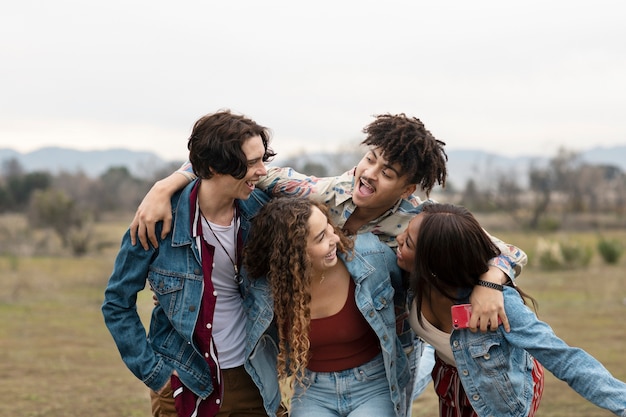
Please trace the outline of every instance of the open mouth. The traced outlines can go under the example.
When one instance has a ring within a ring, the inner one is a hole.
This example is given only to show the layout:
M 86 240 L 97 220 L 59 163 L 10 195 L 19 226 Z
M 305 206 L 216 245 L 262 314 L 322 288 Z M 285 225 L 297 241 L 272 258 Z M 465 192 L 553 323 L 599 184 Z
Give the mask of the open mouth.
M 326 260 L 331 260 L 335 258 L 336 254 L 336 248 L 335 248 L 328 254 L 325 257 Z
M 250 190 L 254 190 L 255 188 L 255 182 L 250 181 L 246 181 L 245 183 L 248 187 Z
M 360 178 L 359 185 L 359 192 L 363 195 L 367 196 L 373 194 L 375 190 L 371 185 L 364 180 Z

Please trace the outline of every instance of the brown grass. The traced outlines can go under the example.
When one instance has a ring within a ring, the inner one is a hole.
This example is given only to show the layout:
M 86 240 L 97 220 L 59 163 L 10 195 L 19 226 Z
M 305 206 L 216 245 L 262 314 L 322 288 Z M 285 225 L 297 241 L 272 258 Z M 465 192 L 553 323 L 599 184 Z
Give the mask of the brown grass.
M 149 417 L 150 413 L 148 390 L 125 367 L 103 322 L 100 310 L 104 288 L 110 273 L 120 238 L 128 224 L 129 218 L 97 226 L 100 241 L 109 242 L 99 254 L 82 258 L 0 256 L 0 272 L 2 283 L 0 291 L 0 416 L 23 417 L 48 416 Z M 589 268 L 572 271 L 544 273 L 533 267 L 526 268 L 518 283 L 540 301 L 540 318 L 551 324 L 557 333 L 570 344 L 582 347 L 597 358 L 618 378 L 626 381 L 626 366 L 623 361 L 626 342 L 626 289 L 624 271 L 625 259 L 617 266 L 605 266 L 596 257 Z M 547 374 L 546 388 L 538 416 L 607 416 L 611 414 L 588 403 L 566 385 Z M 431 387 L 415 404 L 413 416 L 437 416 L 437 408 Z M 499 237 L 525 248 L 534 244 L 534 237 L 519 233 L 508 233 Z M 140 311 L 145 318 L 151 308 L 150 294 L 145 291 L 139 297 Z M 626 242 L 626 232 L 620 236 Z

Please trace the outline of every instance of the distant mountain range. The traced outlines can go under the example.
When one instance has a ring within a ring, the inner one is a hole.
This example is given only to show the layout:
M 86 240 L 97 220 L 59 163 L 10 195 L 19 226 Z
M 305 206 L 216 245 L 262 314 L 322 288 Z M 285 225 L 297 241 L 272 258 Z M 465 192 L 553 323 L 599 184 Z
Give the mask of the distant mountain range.
M 86 151 L 57 147 L 47 147 L 26 153 L 21 153 L 5 148 L 0 150 L 0 163 L 4 164 L 7 160 L 16 159 L 27 172 L 38 171 L 46 171 L 55 175 L 61 172 L 75 173 L 83 172 L 88 176 L 94 178 L 99 176 L 112 167 L 125 166 L 135 176 L 142 178 L 149 178 L 157 171 L 172 163 L 172 161 L 165 161 L 154 153 L 145 151 L 134 151 L 126 149 L 115 149 L 96 151 Z
M 184 161 L 166 161 L 152 152 L 121 149 L 114 149 L 98 151 L 82 151 L 73 149 L 54 147 L 47 147 L 32 152 L 22 153 L 6 148 L 0 150 L 0 164 L 12 159 L 16 159 L 27 172 L 38 171 L 46 171 L 55 175 L 62 171 L 70 173 L 83 172 L 88 176 L 95 178 L 115 166 L 126 166 L 133 175 L 143 178 L 152 178 L 155 173 Z M 513 158 L 477 150 L 447 150 L 449 161 L 449 183 L 462 189 L 469 178 L 486 181 L 501 175 L 516 176 L 520 185 L 524 185 L 529 167 L 533 164 L 545 165 L 554 155 L 544 157 L 522 156 Z M 581 160 L 593 164 L 614 165 L 626 172 L 626 145 L 611 147 L 597 147 L 580 153 Z M 327 166 L 327 171 L 332 174 L 338 174 L 337 166 L 328 166 L 330 161 L 338 161 L 337 155 L 316 153 L 296 157 L 299 159 Z M 341 165 L 359 162 L 360 153 L 341 158 Z M 281 160 L 276 158 L 273 165 L 282 165 Z

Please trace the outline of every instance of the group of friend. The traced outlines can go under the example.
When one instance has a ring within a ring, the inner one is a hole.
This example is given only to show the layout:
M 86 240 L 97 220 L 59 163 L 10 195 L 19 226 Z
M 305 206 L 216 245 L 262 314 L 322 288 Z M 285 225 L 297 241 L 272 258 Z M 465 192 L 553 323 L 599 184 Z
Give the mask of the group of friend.
M 188 139 L 189 161 L 168 177 L 157 182 L 143 200 L 123 240 L 106 291 L 101 311 L 126 366 L 151 389 L 153 416 L 292 416 L 409 417 L 414 389 L 422 355 L 426 342 L 436 350 L 432 375 L 441 416 L 533 416 L 542 396 L 544 367 L 591 402 L 620 416 L 626 416 L 626 384 L 614 378 L 602 364 L 581 349 L 568 346 L 526 305 L 535 301 L 516 286 L 516 280 L 527 260 L 525 252 L 486 233 L 474 216 L 463 207 L 435 202 L 428 197 L 436 185 L 445 186 L 447 157 L 443 142 L 435 138 L 418 119 L 401 114 L 382 114 L 363 129 L 366 152 L 356 167 L 337 177 L 320 178 L 304 175 L 286 167 L 266 167 L 275 154 L 270 145 L 270 130 L 245 116 L 222 109 L 197 120 Z M 137 295 L 148 281 L 156 299 L 147 335 L 136 309 Z M 472 304 L 466 329 L 453 326 L 452 308 Z

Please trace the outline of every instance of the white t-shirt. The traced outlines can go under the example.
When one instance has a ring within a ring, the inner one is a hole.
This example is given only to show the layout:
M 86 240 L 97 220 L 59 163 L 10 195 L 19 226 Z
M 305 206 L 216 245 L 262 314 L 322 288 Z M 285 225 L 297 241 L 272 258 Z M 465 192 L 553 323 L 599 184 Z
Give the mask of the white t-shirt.
M 219 364 L 222 369 L 234 368 L 243 365 L 245 358 L 245 315 L 238 283 L 236 282 L 233 262 L 237 262 L 236 253 L 236 239 L 238 228 L 234 219 L 229 226 L 222 226 L 211 223 L 211 227 L 219 241 L 214 236 L 205 219 L 202 218 L 202 227 L 204 238 L 209 244 L 215 247 L 212 280 L 217 296 L 213 324 L 213 337 L 218 353 Z

